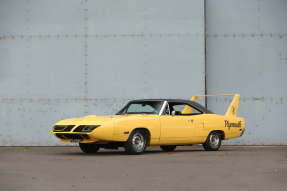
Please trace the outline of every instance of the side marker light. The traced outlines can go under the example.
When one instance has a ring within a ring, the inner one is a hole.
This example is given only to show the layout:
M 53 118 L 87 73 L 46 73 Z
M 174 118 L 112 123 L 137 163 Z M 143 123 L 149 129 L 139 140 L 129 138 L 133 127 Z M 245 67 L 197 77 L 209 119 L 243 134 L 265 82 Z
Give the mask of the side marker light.
M 125 131 L 124 134 L 129 134 L 129 131 Z

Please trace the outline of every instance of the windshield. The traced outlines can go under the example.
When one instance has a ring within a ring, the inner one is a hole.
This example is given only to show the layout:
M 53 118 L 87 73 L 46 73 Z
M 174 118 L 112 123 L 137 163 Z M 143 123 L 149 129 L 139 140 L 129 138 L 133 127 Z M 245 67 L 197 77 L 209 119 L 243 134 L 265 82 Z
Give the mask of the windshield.
M 161 109 L 164 102 L 162 101 L 140 101 L 138 102 L 130 102 L 123 108 L 117 113 L 116 114 L 116 115 L 127 114 L 142 114 L 142 113 L 155 115 L 159 115 L 159 113 Z

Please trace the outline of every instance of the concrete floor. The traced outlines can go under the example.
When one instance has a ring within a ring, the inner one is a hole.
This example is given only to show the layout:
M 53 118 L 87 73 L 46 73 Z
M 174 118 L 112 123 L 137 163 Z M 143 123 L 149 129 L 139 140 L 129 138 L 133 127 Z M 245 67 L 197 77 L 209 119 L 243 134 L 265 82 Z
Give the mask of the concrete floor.
M 43 191 L 62 190 L 150 190 L 214 190 L 227 191 L 242 190 L 263 191 L 261 190 L 283 191 L 287 191 L 287 146 L 282 146 L 256 147 L 222 146 L 219 151 L 211 152 L 204 151 L 200 145 L 195 147 L 179 147 L 171 153 L 161 151 L 159 147 L 151 147 L 142 155 L 127 155 L 123 149 L 117 150 L 107 150 L 101 149 L 97 154 L 85 154 L 77 147 L 0 147 L 0 191 L 11 190 Z

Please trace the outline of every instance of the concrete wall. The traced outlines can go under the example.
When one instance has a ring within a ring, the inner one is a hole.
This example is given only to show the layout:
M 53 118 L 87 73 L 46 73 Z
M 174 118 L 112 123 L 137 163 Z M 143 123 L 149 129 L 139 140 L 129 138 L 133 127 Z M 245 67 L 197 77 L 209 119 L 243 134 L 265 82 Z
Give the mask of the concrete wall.
M 281 0 L 219 0 L 215 1 L 211 0 L 206 0 L 206 7 L 207 31 L 207 94 L 216 94 L 237 93 L 241 95 L 241 99 L 239 105 L 238 116 L 245 117 L 246 127 L 245 135 L 240 138 L 225 141 L 224 144 L 253 145 L 287 145 L 286 141 L 287 129 L 285 123 L 287 115 L 287 88 L 286 84 L 287 80 L 287 10 L 287 1 Z M 218 113 L 225 114 L 231 99 L 223 97 L 208 99 L 208 108 Z
M 0 1 L 0 107 L 1 111 L 0 124 L 0 146 L 49 146 L 64 145 L 52 135 L 51 128 L 58 121 L 65 118 L 78 117 L 93 114 L 100 115 L 113 114 L 130 100 L 144 98 L 177 98 L 188 99 L 197 94 L 214 94 L 237 93 L 241 95 L 238 115 L 245 118 L 246 132 L 243 137 L 224 142 L 224 144 L 255 145 L 286 144 L 287 129 L 284 125 L 287 111 L 286 103 L 287 35 L 287 2 L 283 0 L 170 0 L 149 0 L 143 1 L 125 0 L 121 1 L 79 0 L 32 0 L 26 1 L 18 0 Z M 219 114 L 224 114 L 232 98 L 218 97 L 220 98 L 209 98 L 207 102 L 208 108 Z M 205 90 L 205 55 L 207 81 Z
M 156 0 L 138 1 L 130 0 L 116 1 L 108 0 L 102 1 L 60 0 L 32 0 L 26 1 L 18 0 L 0 1 L 0 107 L 1 111 L 0 122 L 0 146 L 48 146 L 64 145 L 50 132 L 53 126 L 58 120 L 74 117 L 80 117 L 93 114 L 100 115 L 114 114 L 129 101 L 133 99 L 150 98 L 174 98 L 189 99 L 196 94 L 205 94 L 205 59 L 204 51 L 205 47 L 204 26 L 204 0 L 182 0 L 176 1 Z

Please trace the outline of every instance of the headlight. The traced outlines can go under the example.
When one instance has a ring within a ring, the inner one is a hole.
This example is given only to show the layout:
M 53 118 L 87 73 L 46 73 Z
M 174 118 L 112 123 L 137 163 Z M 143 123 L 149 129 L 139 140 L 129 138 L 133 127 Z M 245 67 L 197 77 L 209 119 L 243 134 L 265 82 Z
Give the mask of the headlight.
M 92 131 L 101 125 L 97 125 L 95 126 L 87 126 L 82 130 L 85 131 Z
M 81 125 L 77 127 L 75 127 L 77 128 L 72 131 L 74 132 L 90 132 L 94 130 L 95 129 L 101 125 Z

